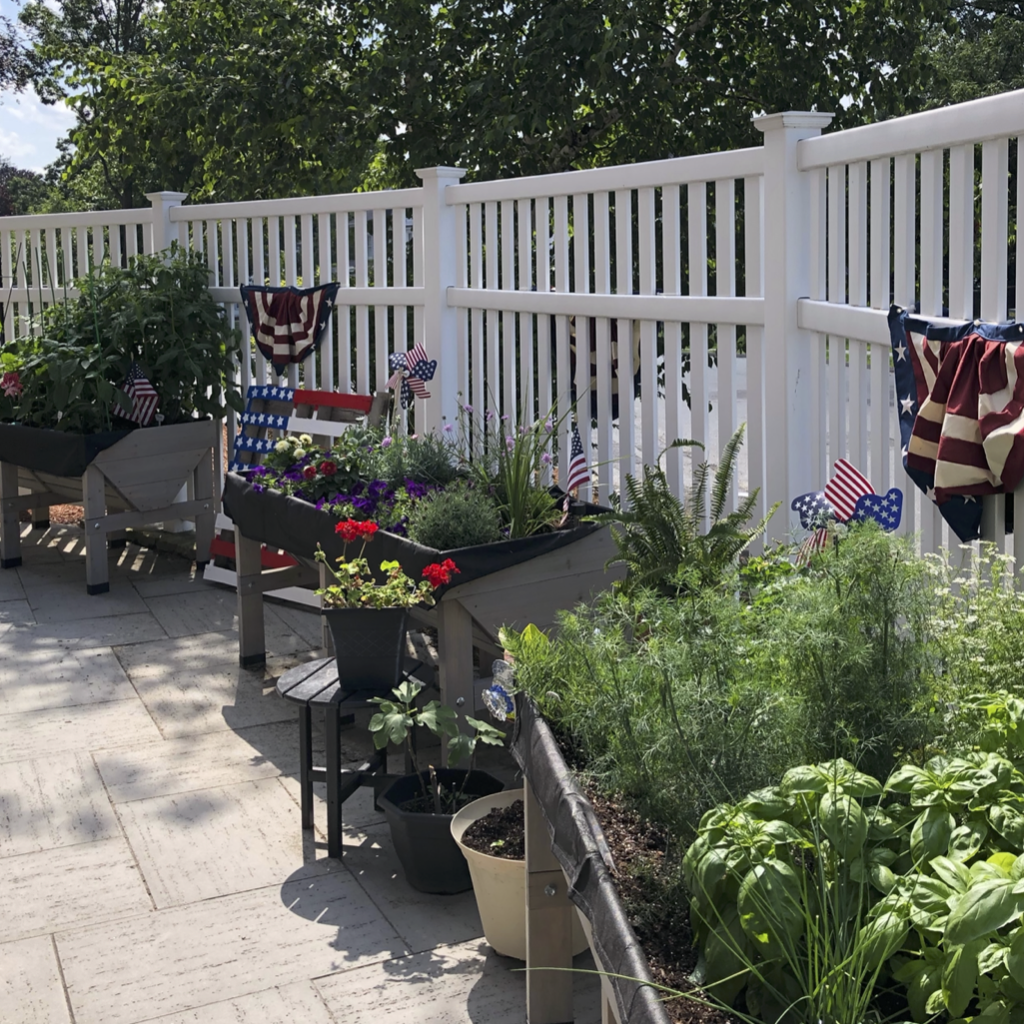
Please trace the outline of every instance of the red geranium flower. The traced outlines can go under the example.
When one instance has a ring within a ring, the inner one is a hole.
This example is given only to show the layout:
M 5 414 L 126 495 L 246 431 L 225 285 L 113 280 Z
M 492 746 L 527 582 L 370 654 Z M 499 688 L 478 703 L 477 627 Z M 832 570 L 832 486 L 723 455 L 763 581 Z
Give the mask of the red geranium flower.
M 315 479 L 317 471 L 315 466 L 311 465 L 307 465 L 303 470 L 303 477 L 307 480 Z
M 319 467 L 319 471 L 326 476 L 333 476 L 337 471 L 337 466 L 335 462 L 330 460 L 324 460 Z
M 450 584 L 453 573 L 459 573 L 460 571 L 451 559 L 446 559 L 441 563 L 433 563 L 425 567 L 422 574 L 435 590 L 438 586 Z
M 361 533 L 361 523 L 355 520 L 349 519 L 336 524 L 335 529 L 335 533 L 340 536 L 345 543 L 353 542 Z
M 372 538 L 379 528 L 375 522 L 369 521 L 358 523 L 359 527 L 359 533 L 368 540 Z

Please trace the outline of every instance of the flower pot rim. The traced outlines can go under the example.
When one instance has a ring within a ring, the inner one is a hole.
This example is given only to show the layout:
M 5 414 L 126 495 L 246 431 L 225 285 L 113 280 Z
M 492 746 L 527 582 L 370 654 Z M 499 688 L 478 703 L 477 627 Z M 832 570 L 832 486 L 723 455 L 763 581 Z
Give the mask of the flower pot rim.
M 508 806 L 517 799 L 525 799 L 523 786 L 516 789 L 508 789 L 492 794 L 478 798 L 452 815 L 451 828 L 452 835 L 455 841 L 461 849 L 470 851 L 475 855 L 506 864 L 525 864 L 525 858 L 501 857 L 487 853 L 469 846 L 463 842 L 462 837 L 468 827 L 495 807 Z M 483 813 L 470 818 L 466 812 L 472 810 L 476 805 L 484 802 L 507 797 L 512 797 L 505 803 L 494 804 L 490 807 L 483 809 Z M 464 823 L 457 820 L 460 816 L 464 816 Z
M 389 797 L 391 790 L 397 785 L 405 780 L 429 774 L 425 772 L 415 772 L 403 775 L 394 780 L 382 794 L 377 799 L 378 804 L 387 806 L 390 811 L 403 818 L 429 818 L 439 821 L 443 819 L 453 819 L 458 811 L 448 814 L 437 814 L 436 812 L 408 811 L 401 808 Z M 473 774 L 482 775 L 501 784 L 496 777 L 481 769 L 472 769 Z M 450 768 L 443 768 L 436 771 L 443 772 L 456 772 L 469 774 L 470 769 Z M 474 801 L 482 797 L 475 797 Z

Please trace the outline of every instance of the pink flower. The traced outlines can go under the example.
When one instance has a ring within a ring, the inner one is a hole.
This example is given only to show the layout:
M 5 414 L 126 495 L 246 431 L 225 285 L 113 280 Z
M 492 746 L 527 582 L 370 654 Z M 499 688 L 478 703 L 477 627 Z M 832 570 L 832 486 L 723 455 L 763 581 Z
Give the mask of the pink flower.
M 0 379 L 0 389 L 6 397 L 16 397 L 20 396 L 23 390 L 18 372 L 5 372 Z

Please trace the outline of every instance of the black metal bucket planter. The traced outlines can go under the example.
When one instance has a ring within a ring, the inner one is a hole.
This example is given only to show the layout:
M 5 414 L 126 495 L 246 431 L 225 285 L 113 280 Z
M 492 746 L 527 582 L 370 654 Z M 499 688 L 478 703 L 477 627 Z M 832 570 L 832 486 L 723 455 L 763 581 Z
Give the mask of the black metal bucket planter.
M 526 804 L 527 936 L 527 1019 L 572 1020 L 571 918 L 561 922 L 558 904 L 566 900 L 579 911 L 598 970 L 602 972 L 602 999 L 609 1013 L 621 1024 L 670 1024 L 651 976 L 645 956 L 618 897 L 610 851 L 590 802 L 575 784 L 554 737 L 533 702 L 518 696 L 512 752 L 523 773 Z
M 408 616 L 407 610 L 402 608 L 326 608 L 321 611 L 331 631 L 338 670 L 338 678 L 343 690 L 358 691 L 385 697 L 399 684 L 404 657 Z
M 429 773 L 404 776 L 392 783 L 378 801 L 388 820 L 395 849 L 410 884 L 421 893 L 454 894 L 469 890 L 472 884 L 466 860 L 451 834 L 452 814 L 436 814 L 405 810 L 402 805 L 423 794 L 423 784 L 430 785 Z M 502 791 L 504 784 L 488 773 L 478 770 L 438 769 L 436 773 L 440 784 L 447 789 L 464 785 L 463 790 L 472 799 Z

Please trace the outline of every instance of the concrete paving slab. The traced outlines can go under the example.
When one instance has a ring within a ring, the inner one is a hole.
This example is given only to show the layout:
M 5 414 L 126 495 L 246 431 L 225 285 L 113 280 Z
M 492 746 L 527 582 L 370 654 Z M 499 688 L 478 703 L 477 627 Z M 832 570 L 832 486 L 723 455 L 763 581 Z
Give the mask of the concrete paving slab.
M 12 713 L 137 698 L 136 692 L 110 647 L 68 651 L 49 643 L 32 643 L 20 635 L 11 642 L 3 645 L 4 656 L 0 661 L 0 715 Z
M 149 609 L 130 583 L 112 576 L 109 592 L 90 596 L 86 590 L 84 579 L 77 581 L 64 581 L 42 586 L 36 586 L 28 582 L 22 583 L 37 623 L 60 622 L 79 619 L 91 619 L 131 614 L 144 613 Z
M 274 778 L 239 783 L 234 785 L 129 802 L 119 806 L 119 814 L 127 837 L 158 909 L 181 905 L 315 875 L 341 870 L 337 860 L 316 860 L 311 841 L 305 856 L 299 810 Z
M 312 650 L 320 648 L 322 643 L 322 621 L 319 612 L 288 604 L 276 602 L 272 604 L 265 604 L 265 608 L 271 610 L 273 615 L 283 623 L 286 629 L 290 630 L 303 639 L 308 649 Z
M 481 940 L 441 947 L 431 951 L 388 961 L 341 975 L 315 979 L 315 984 L 339 1024 L 375 1024 L 384 1006 L 388 1024 L 522 1024 L 525 1014 L 525 963 L 497 955 Z M 574 1019 L 581 1024 L 595 1024 L 600 1018 L 600 982 L 594 975 L 578 974 L 574 979 Z M 588 952 L 574 959 L 576 970 L 593 970 L 593 960 Z
M 357 832 L 346 828 L 344 834 L 343 862 L 371 897 L 387 920 L 403 939 L 413 952 L 422 952 L 439 946 L 461 943 L 482 936 L 482 928 L 472 890 L 456 895 L 433 895 L 418 892 L 409 885 L 391 844 L 388 826 L 384 824 Z
M 59 708 L 0 716 L 0 733 L 5 738 L 0 747 L 0 763 L 52 756 L 54 751 L 85 751 L 120 746 L 133 740 L 159 740 L 160 734 L 140 699 L 83 705 L 73 708 Z
M 0 859 L 0 942 L 39 935 L 70 927 L 115 919 L 151 911 L 152 904 L 127 844 L 121 837 Z
M 196 593 L 207 586 L 202 579 L 192 570 L 167 573 L 138 578 L 134 576 L 129 577 L 137 593 L 145 599 Z
M 220 731 L 99 752 L 94 756 L 111 800 L 116 803 L 169 795 L 275 776 L 298 770 L 298 730 L 292 721 L 256 726 L 237 731 Z M 321 744 L 318 757 L 324 757 Z
M 154 1006 L 169 1014 L 365 965 L 407 953 L 408 949 L 347 871 L 338 872 L 120 920 L 103 925 L 57 933 L 56 941 L 76 1024 L 131 1024 L 152 1017 Z
M 17 570 L 9 570 L 0 570 L 0 601 L 5 602 L 13 600 L 24 600 L 25 596 Z
M 273 988 L 241 997 L 159 1017 L 153 1024 L 300 1024 L 334 1024 L 334 1020 L 312 982 L 307 981 Z
M 0 602 L 0 625 L 19 625 L 34 624 L 36 620 L 28 600 L 23 597 L 19 599 L 7 600 Z
M 213 669 L 198 673 L 156 675 L 133 678 L 135 688 L 163 735 L 172 738 L 293 720 L 297 718 L 297 706 L 279 698 L 269 680 L 235 666 L 219 666 Z
M 342 819 L 344 829 L 351 832 L 353 841 L 358 841 L 366 828 L 386 824 L 383 812 L 375 811 L 373 807 L 373 791 L 371 787 L 362 787 L 343 805 Z M 322 835 L 326 835 L 327 812 L 326 807 L 326 783 L 314 783 L 314 820 L 318 830 Z M 282 784 L 297 807 L 301 806 L 300 786 L 297 773 L 281 776 L 278 781 Z M 354 761 L 343 765 L 343 767 L 354 767 L 360 762 Z M 315 757 L 314 763 L 323 763 L 322 754 L 319 760 Z
M 0 944 L 0 1007 L 3 1020 L 18 1024 L 68 1024 L 70 1017 L 51 936 L 47 935 Z
M 0 763 L 0 858 L 35 852 L 121 836 L 116 819 L 101 778 L 90 756 L 83 752 L 54 754 L 43 759 Z
M 26 641 L 71 649 L 118 646 L 165 639 L 167 635 L 153 616 L 147 613 L 97 618 L 79 619 L 66 622 L 50 622 L 33 626 L 12 625 L 8 633 L 4 635 L 5 642 L 12 641 L 19 644 Z
M 227 630 L 216 632 L 206 632 L 199 636 L 184 636 L 166 637 L 146 643 L 115 646 L 115 652 L 122 665 L 133 680 L 164 675 L 169 672 L 198 673 L 215 666 L 238 667 L 238 639 L 236 631 Z M 262 669 L 248 673 L 252 679 L 261 678 L 266 674 Z

